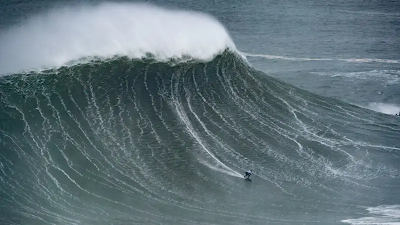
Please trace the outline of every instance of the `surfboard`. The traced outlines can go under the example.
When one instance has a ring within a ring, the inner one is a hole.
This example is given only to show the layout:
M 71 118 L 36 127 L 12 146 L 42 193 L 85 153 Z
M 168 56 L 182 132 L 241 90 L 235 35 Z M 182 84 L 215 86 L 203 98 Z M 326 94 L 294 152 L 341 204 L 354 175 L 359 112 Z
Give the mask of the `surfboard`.
M 249 178 L 244 178 L 244 180 L 252 182 L 253 181 Z

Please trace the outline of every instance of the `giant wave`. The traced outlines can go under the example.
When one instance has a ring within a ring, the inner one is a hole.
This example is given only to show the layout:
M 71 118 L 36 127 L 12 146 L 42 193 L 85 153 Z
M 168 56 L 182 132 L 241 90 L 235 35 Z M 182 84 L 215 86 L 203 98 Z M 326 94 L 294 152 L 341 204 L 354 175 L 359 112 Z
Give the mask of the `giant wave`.
M 360 205 L 398 204 L 399 166 L 393 158 L 399 157 L 398 129 L 395 119 L 379 114 L 366 115 L 367 110 L 332 99 L 318 96 L 296 88 L 252 68 L 237 52 L 229 36 L 220 24 L 206 16 L 188 13 L 180 13 L 168 16 L 171 12 L 147 6 L 130 4 L 106 4 L 95 7 L 84 7 L 74 13 L 69 9 L 59 14 L 49 14 L 56 24 L 67 15 L 85 15 L 88 19 L 80 18 L 82 25 L 74 24 L 87 34 L 73 42 L 61 38 L 57 54 L 40 53 L 40 44 L 21 49 L 22 53 L 34 53 L 6 67 L 3 72 L 34 70 L 0 77 L 0 138 L 1 142 L 0 169 L 0 222 L 7 224 L 283 224 L 316 223 L 333 224 L 365 214 Z M 138 9 L 144 14 L 143 9 L 160 10 L 160 18 L 145 17 L 154 22 L 142 27 L 147 30 L 135 34 L 132 42 L 128 41 L 120 47 L 124 31 L 108 31 L 103 39 L 94 35 L 91 28 L 105 24 L 93 19 L 93 12 L 104 12 L 106 20 L 109 12 L 120 9 L 116 22 L 125 23 L 132 15 L 122 13 Z M 150 25 L 183 23 L 190 22 L 191 18 L 204 26 L 204 30 L 216 28 L 221 35 L 211 36 L 202 32 L 194 33 L 191 26 L 164 29 L 157 39 L 148 39 Z M 28 38 L 17 36 L 28 30 L 16 28 L 5 35 L 11 47 L 12 40 Z M 242 180 L 242 172 L 250 167 L 255 171 L 254 183 L 247 183 Z M 84 40 L 112 40 L 108 37 L 122 37 L 116 42 L 95 42 L 87 47 Z M 188 56 L 194 60 L 174 64 L 167 60 Z M 182 46 L 167 35 L 176 35 L 187 44 Z M 82 58 L 87 59 L 77 64 L 64 64 Z M 143 50 L 137 55 L 131 55 L 136 50 Z M 31 24 L 42 24 L 35 19 Z M 58 61 L 60 55 L 67 56 Z

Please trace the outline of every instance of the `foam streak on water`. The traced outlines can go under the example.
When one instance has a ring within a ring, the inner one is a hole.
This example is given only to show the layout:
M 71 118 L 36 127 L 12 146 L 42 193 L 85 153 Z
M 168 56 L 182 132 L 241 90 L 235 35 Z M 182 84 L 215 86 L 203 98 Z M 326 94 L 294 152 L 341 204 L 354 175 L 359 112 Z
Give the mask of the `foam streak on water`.
M 250 57 L 258 57 L 268 59 L 280 60 L 293 61 L 340 61 L 358 63 L 369 63 L 374 62 L 392 64 L 400 64 L 400 60 L 391 59 L 387 59 L 367 58 L 346 58 L 348 59 L 342 58 L 324 58 L 304 57 L 299 57 L 281 56 L 277 55 L 259 54 L 241 53 L 244 55 Z

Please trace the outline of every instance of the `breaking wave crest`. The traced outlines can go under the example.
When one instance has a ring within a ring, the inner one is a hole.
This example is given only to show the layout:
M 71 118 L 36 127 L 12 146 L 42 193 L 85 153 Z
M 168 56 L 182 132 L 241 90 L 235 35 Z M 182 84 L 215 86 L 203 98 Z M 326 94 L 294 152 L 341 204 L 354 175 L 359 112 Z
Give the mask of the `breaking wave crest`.
M 230 49 L 235 51 L 235 46 L 228 33 L 221 23 L 209 15 L 196 12 L 172 10 L 145 4 L 115 3 L 103 3 L 96 6 L 69 7 L 53 10 L 47 13 L 38 15 L 19 26 L 15 26 L 0 34 L 0 74 L 11 73 L 23 70 L 32 70 L 51 67 L 57 67 L 76 60 L 89 57 L 109 58 L 115 56 L 127 56 L 131 58 L 141 58 L 150 56 L 158 60 L 181 59 L 191 58 L 201 60 L 208 61 L 225 50 Z

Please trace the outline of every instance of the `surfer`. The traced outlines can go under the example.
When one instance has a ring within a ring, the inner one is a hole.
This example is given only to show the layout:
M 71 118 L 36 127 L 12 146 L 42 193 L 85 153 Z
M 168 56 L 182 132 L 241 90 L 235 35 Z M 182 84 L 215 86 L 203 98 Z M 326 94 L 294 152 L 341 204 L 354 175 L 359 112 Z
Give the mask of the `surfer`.
M 251 173 L 252 175 L 252 170 L 249 170 L 245 172 L 244 178 L 250 179 Z

